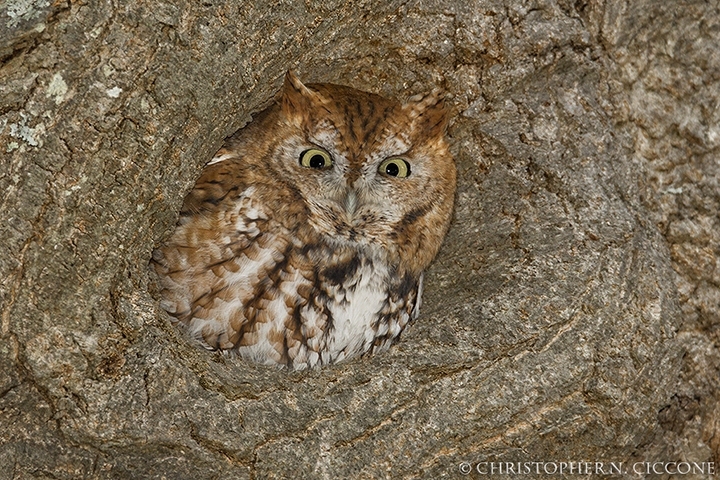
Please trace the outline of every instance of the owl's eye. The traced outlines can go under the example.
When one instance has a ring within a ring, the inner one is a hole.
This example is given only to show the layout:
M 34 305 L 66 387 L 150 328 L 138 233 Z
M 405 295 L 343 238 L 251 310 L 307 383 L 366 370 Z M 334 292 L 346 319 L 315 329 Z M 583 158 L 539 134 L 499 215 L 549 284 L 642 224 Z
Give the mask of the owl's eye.
M 394 177 L 405 178 L 409 176 L 411 172 L 410 164 L 404 160 L 400 158 L 390 158 L 383 161 L 380 165 L 378 171 L 383 174 Z
M 302 152 L 300 156 L 300 164 L 304 167 L 316 169 L 326 169 L 331 167 L 333 163 L 330 155 L 326 151 L 318 149 L 310 149 Z

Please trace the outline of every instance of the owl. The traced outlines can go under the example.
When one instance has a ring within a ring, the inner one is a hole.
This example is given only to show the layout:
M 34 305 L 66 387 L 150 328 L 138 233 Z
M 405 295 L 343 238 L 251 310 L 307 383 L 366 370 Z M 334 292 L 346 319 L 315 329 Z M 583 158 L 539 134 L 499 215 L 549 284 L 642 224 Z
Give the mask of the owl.
M 250 361 L 298 370 L 321 366 L 387 349 L 420 311 L 424 271 L 436 255 L 450 223 L 456 186 L 456 168 L 446 140 L 447 114 L 439 91 L 411 98 L 404 104 L 345 86 L 329 84 L 304 84 L 289 71 L 273 104 L 230 138 L 206 167 L 182 206 L 176 230 L 162 247 L 154 252 L 152 262 L 159 279 L 162 307 L 207 348 L 233 352 Z

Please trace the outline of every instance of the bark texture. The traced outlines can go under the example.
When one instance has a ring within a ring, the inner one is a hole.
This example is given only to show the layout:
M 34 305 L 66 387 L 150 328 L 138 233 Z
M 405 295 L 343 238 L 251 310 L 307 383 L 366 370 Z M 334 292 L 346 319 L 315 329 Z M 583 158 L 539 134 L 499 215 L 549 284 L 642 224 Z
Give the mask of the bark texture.
M 0 217 L 0 478 L 455 478 L 461 462 L 555 462 L 714 461 L 720 452 L 719 332 L 720 316 L 720 12 L 717 2 L 452 0 L 191 2 L 0 0 Z M 159 308 L 148 263 L 151 252 L 173 228 L 182 199 L 222 141 L 266 105 L 290 67 L 305 81 L 340 83 L 398 98 L 444 86 L 455 116 L 450 130 L 460 173 L 455 220 L 443 250 L 427 276 L 423 314 L 391 352 L 311 372 L 289 374 L 204 352 L 174 329 Z

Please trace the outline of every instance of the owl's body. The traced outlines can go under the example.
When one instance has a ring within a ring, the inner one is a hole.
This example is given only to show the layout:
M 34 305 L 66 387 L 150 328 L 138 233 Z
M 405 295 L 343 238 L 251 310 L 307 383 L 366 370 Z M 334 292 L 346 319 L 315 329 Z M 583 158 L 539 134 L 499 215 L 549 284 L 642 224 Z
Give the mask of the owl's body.
M 289 73 L 277 102 L 232 137 L 208 165 L 183 205 L 178 227 L 166 244 L 154 253 L 153 261 L 162 286 L 162 306 L 210 349 L 233 350 L 253 361 L 299 369 L 332 363 L 358 355 L 388 348 L 419 311 L 423 272 L 437 252 L 449 225 L 455 189 L 455 167 L 444 137 L 446 114 L 436 93 L 403 105 L 378 96 L 335 85 L 304 85 Z

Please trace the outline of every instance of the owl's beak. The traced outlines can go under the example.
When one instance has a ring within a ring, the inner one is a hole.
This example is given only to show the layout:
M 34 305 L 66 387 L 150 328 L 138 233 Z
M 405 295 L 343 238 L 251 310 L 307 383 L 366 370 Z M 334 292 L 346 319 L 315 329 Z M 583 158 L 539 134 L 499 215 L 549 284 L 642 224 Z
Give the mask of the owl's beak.
M 349 190 L 344 200 L 344 204 L 345 210 L 349 219 L 351 219 L 356 210 L 358 201 L 357 195 L 355 190 Z

